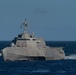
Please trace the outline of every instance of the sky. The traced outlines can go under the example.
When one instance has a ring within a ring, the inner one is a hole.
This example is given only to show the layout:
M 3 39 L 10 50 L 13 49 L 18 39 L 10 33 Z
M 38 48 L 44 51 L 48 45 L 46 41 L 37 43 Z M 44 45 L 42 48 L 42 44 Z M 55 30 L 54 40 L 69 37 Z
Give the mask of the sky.
M 76 0 L 0 0 L 0 40 L 11 40 L 15 38 L 18 34 L 23 32 L 23 29 L 20 29 L 21 24 L 23 23 L 25 18 L 27 18 L 28 25 L 29 29 L 30 32 L 34 32 L 37 37 L 42 37 L 47 41 L 76 41 Z

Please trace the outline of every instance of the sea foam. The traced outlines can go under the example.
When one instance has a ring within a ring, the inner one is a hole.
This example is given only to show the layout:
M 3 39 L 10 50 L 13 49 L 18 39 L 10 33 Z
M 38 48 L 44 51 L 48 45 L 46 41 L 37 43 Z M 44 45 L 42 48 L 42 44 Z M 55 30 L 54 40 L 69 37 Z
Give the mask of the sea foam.
M 76 59 L 76 54 L 72 54 L 70 55 L 65 57 L 65 59 Z

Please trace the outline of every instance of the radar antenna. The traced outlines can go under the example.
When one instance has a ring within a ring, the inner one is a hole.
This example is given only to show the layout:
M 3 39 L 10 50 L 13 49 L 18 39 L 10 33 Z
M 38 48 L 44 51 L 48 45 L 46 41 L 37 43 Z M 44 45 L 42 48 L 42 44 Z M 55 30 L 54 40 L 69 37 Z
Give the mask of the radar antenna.
M 28 30 L 27 25 L 27 19 L 25 17 L 25 20 L 22 25 L 23 25 L 24 29 L 24 32 L 27 32 L 27 28 Z

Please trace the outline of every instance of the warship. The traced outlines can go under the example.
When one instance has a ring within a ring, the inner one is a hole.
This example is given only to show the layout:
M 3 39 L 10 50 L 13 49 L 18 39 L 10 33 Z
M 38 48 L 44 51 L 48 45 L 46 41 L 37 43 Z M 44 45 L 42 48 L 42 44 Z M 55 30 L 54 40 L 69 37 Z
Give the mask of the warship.
M 43 38 L 39 38 L 34 35 L 34 31 L 33 33 L 29 33 L 28 30 L 28 26 L 26 18 L 22 25 L 24 29 L 24 31 L 12 40 L 11 45 L 10 43 L 10 47 L 6 47 L 3 49 L 2 50 L 2 55 L 4 59 L 4 61 L 9 61 L 24 60 L 60 60 L 65 59 L 65 55 L 64 51 L 62 47 L 51 47 L 47 46 Z

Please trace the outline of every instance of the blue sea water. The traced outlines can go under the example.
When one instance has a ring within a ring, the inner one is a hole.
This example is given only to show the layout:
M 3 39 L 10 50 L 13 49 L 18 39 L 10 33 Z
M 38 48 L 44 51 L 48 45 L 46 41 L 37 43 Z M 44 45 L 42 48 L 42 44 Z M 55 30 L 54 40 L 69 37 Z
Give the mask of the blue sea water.
M 38 60 L 34 61 L 16 61 L 10 62 L 12 61 L 4 62 L 2 57 L 0 57 L 0 75 L 76 75 L 76 41 L 46 41 L 46 43 L 48 46 L 57 47 L 63 47 L 64 50 L 66 55 L 66 59 L 64 60 L 57 60 L 43 61 L 44 60 L 40 61 L 36 61 Z M 0 41 L 0 50 L 6 47 L 7 46 L 9 46 L 10 42 L 11 41 Z

